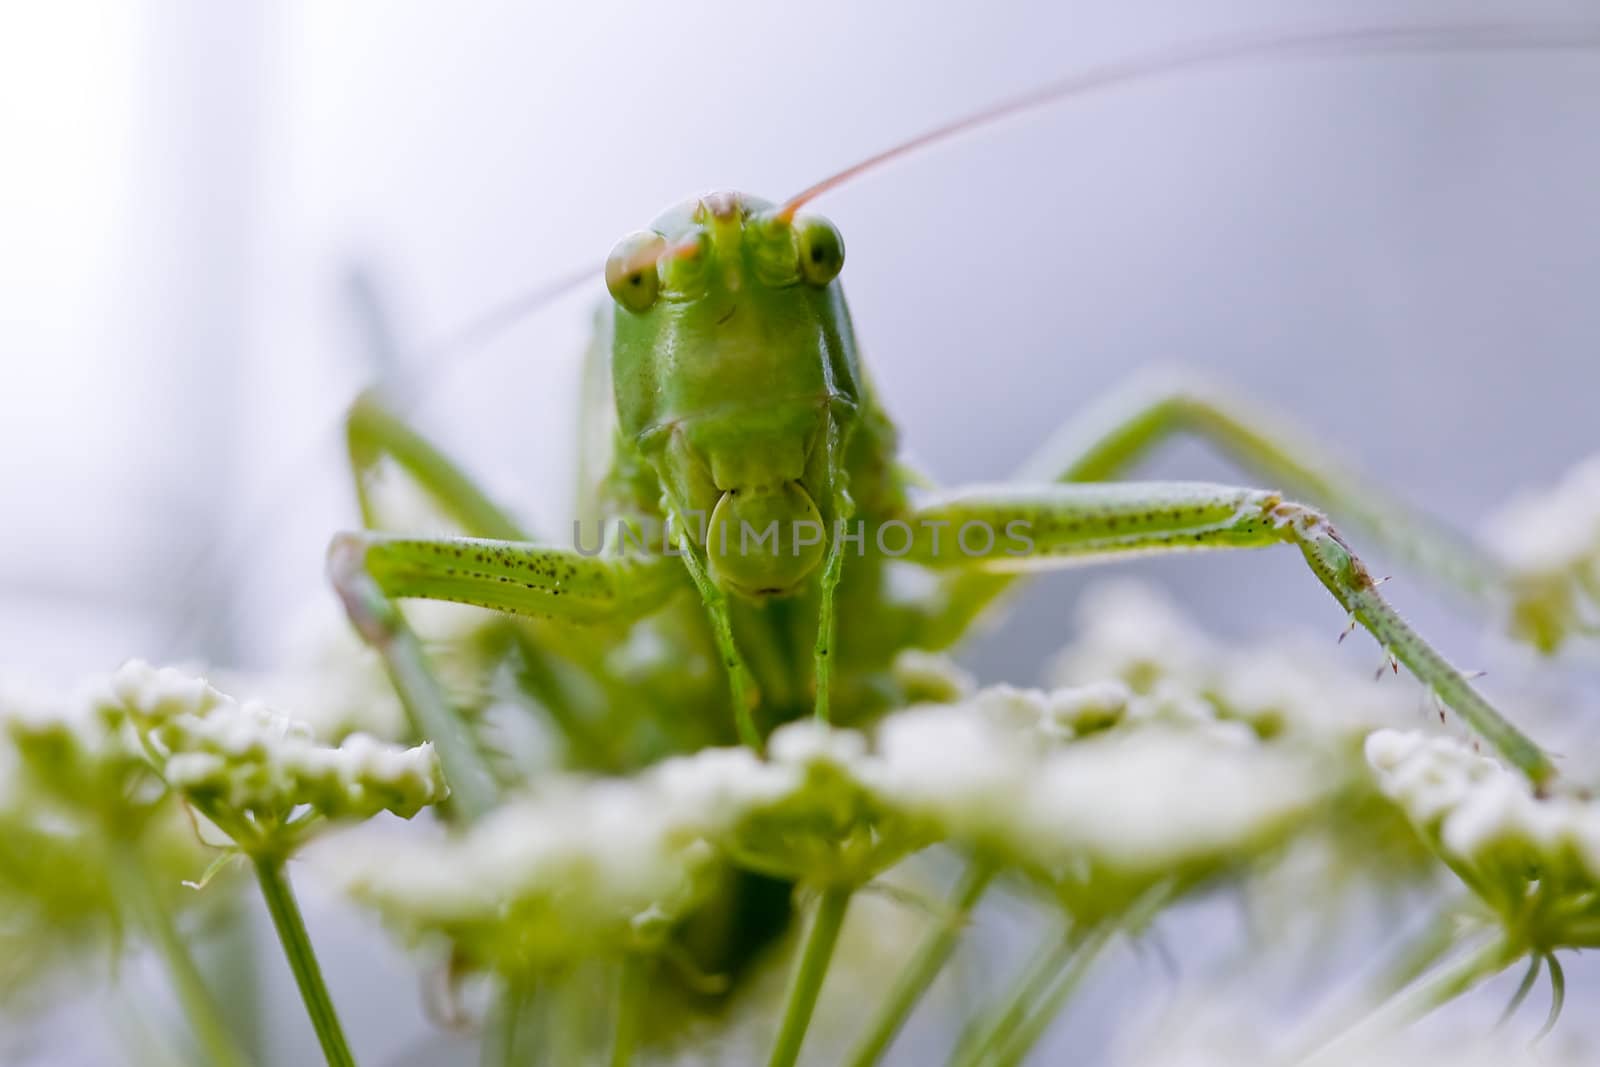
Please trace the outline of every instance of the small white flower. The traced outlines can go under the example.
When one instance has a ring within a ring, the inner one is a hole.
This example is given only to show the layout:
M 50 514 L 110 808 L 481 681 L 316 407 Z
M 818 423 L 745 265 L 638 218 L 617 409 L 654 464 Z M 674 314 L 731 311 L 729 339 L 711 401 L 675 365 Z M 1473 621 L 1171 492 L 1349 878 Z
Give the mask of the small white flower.
M 830 727 L 813 719 L 806 719 L 787 724 L 774 731 L 767 744 L 771 761 L 800 767 L 825 766 L 848 773 L 854 765 L 866 755 L 866 737 L 854 731 Z
M 159 670 L 134 660 L 116 672 L 95 705 L 106 721 L 128 720 L 147 742 L 148 754 L 169 785 L 188 796 L 243 847 L 267 846 L 297 809 L 307 804 L 327 818 L 365 818 L 384 810 L 406 817 L 446 796 L 442 775 L 431 744 L 406 749 L 356 733 L 334 748 L 316 742 L 309 727 L 256 701 L 240 702 L 199 679 L 168 668 Z
M 955 839 L 983 843 L 1008 836 L 1042 760 L 1042 748 L 1036 736 L 971 704 L 923 706 L 888 716 L 876 730 L 877 759 L 870 778 L 873 789 L 914 818 L 935 825 Z
M 1379 730 L 1366 739 L 1367 760 L 1377 773 L 1380 788 L 1399 803 L 1413 821 L 1424 826 L 1434 825 L 1459 807 L 1476 787 L 1487 781 L 1511 777 L 1513 773 L 1499 764 L 1451 738 L 1411 731 Z
M 200 716 L 226 699 L 223 695 L 200 678 L 170 667 L 154 668 L 140 660 L 127 663 L 113 675 L 109 682 L 110 695 L 129 714 L 139 719 L 155 722 L 171 720 L 183 716 Z
M 1537 797 L 1523 776 L 1452 739 L 1380 730 L 1367 740 L 1368 759 L 1381 790 L 1395 801 L 1407 817 L 1459 872 L 1478 871 L 1468 882 L 1497 911 L 1503 914 L 1519 936 L 1531 937 L 1539 950 L 1565 943 L 1564 923 L 1592 923 L 1598 918 L 1595 900 L 1600 899 L 1600 802 L 1568 794 Z M 1546 903 L 1536 908 L 1528 902 L 1532 896 Z M 1545 925 L 1531 925 L 1530 915 Z
M 1018 834 L 1028 841 L 1032 855 L 1055 864 L 1085 860 L 1120 872 L 1155 875 L 1197 864 L 1213 864 L 1247 856 L 1324 796 L 1324 782 L 1305 761 L 1260 744 L 1243 745 L 1228 733 L 1154 728 L 1096 736 L 1066 747 L 1047 761 L 1017 820 Z
M 961 668 L 949 656 L 917 649 L 906 649 L 896 656 L 891 667 L 891 674 L 911 704 L 927 701 L 950 702 L 970 696 L 976 688 L 976 681 L 971 673 Z
M 800 787 L 803 776 L 795 766 L 779 766 L 763 761 L 747 748 L 709 748 L 687 756 L 669 758 L 646 772 L 663 810 L 678 826 L 709 836 L 729 831 L 749 810 L 776 804 Z
M 1133 701 L 1133 695 L 1127 685 L 1119 679 L 1059 688 L 1047 693 L 1044 715 L 1046 721 L 1074 734 L 1083 735 L 1113 726 L 1124 720 Z
M 1461 856 L 1478 856 L 1502 846 L 1529 846 L 1536 852 L 1552 852 L 1566 835 L 1571 814 L 1560 802 L 1539 802 L 1508 773 L 1489 778 L 1468 791 L 1441 826 L 1441 841 L 1448 851 Z

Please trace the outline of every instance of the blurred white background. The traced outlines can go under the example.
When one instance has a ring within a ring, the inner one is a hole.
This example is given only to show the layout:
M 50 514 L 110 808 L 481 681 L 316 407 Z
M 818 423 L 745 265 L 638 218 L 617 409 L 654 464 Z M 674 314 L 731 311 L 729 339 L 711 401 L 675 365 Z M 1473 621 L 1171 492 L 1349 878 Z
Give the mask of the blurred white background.
M 546 528 L 560 528 L 570 496 L 576 362 L 600 283 L 529 318 L 488 345 L 429 362 L 431 342 L 539 282 L 603 260 L 613 241 L 684 195 L 727 186 L 776 199 L 917 131 L 1069 71 L 1149 50 L 1249 32 L 1388 22 L 1595 20 L 1593 2 L 984 3 L 630 4 L 13 4 L 0 13 L 0 665 L 67 677 L 135 655 L 267 663 L 322 591 L 321 556 L 329 534 L 354 518 L 335 427 L 342 406 L 378 372 L 349 296 L 351 271 L 365 272 L 392 311 L 396 360 L 423 383 L 420 423 Z M 1595 446 L 1600 325 L 1600 55 L 1541 53 L 1267 61 L 1182 74 L 1069 102 L 885 168 L 819 201 L 850 247 L 844 279 L 872 371 L 918 460 L 945 481 L 1001 477 L 1069 414 L 1140 367 L 1167 362 L 1211 374 L 1285 410 L 1404 496 L 1470 528 L 1519 485 L 1547 481 Z M 1292 554 L 1193 558 L 1148 566 L 1213 626 L 1240 633 L 1291 621 L 1337 634 L 1343 619 Z M 1081 573 L 1041 581 L 1002 636 L 980 639 L 971 655 L 984 676 L 1027 682 L 1062 637 Z M 1446 647 L 1470 657 L 1478 629 L 1401 574 L 1390 589 Z M 411 1039 L 375 1000 L 351 1019 L 357 1045 L 393 1051 Z M 1158 475 L 1239 479 L 1199 448 L 1175 447 L 1148 469 Z M 361 959 L 335 961 L 335 988 L 371 972 Z

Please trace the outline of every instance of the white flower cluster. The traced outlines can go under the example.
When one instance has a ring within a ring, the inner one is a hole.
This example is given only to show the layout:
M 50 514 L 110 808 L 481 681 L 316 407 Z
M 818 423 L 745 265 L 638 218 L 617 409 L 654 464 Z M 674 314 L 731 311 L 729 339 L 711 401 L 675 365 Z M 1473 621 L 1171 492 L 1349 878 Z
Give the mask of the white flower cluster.
M 1536 892 L 1545 899 L 1572 898 L 1589 901 L 1587 919 L 1593 924 L 1594 900 L 1600 888 L 1600 802 L 1574 795 L 1536 796 L 1522 775 L 1452 739 L 1384 729 L 1367 739 L 1367 757 L 1381 789 L 1392 798 L 1456 871 L 1496 909 L 1526 921 L 1528 896 Z
M 1591 457 L 1567 472 L 1558 484 L 1542 492 L 1525 494 L 1513 500 L 1487 524 L 1486 541 L 1511 572 L 1515 600 L 1512 621 L 1515 631 L 1546 649 L 1554 649 L 1572 630 L 1600 630 L 1600 456 Z
M 775 731 L 766 760 L 743 748 L 714 748 L 674 758 L 628 780 L 559 780 L 460 834 L 422 840 L 372 836 L 328 850 L 328 861 L 343 884 L 410 936 L 440 932 L 494 966 L 552 965 L 577 954 L 642 948 L 644 932 L 680 917 L 702 897 L 712 860 L 814 885 L 863 885 L 912 851 L 940 841 L 975 850 L 1074 892 L 1066 906 L 1109 910 L 1126 904 L 1131 887 L 1214 870 L 1254 855 L 1324 794 L 1325 780 L 1308 762 L 1234 724 L 1170 725 L 1143 714 L 1122 684 L 1108 684 L 1050 692 L 994 688 L 956 704 L 919 706 L 887 717 L 872 736 L 802 720 Z M 1105 732 L 1099 725 L 1118 715 L 1140 725 Z M 1092 736 L 1074 740 L 1076 726 L 1094 724 Z M 1105 874 L 1105 888 L 1082 883 Z
M 0 773 L 0 784 L 6 793 L 37 788 L 79 806 L 103 805 L 106 811 L 138 800 L 146 794 L 131 789 L 131 777 L 145 768 L 145 761 L 130 737 L 98 715 L 86 690 L 65 693 L 17 676 L 0 676 L 0 728 L 11 745 L 0 758 L 10 765 L 10 773 Z M 26 795 L 0 798 L 26 803 Z
M 592 956 L 649 950 L 709 889 L 710 846 L 678 823 L 676 814 L 660 806 L 651 785 L 623 780 L 580 782 L 564 781 L 499 808 L 458 836 L 354 833 L 331 839 L 312 851 L 348 893 L 374 909 L 410 939 L 441 933 L 476 963 L 509 973 L 559 966 Z
M 1221 644 L 1183 617 L 1172 603 L 1152 588 L 1138 583 L 1118 582 L 1095 587 L 1083 598 L 1078 637 L 1056 658 L 1052 677 L 1061 684 L 1077 684 L 1108 677 L 1119 678 L 1148 700 L 1139 705 L 1140 712 L 1167 718 L 1223 719 L 1243 723 L 1261 736 L 1294 735 L 1314 742 L 1347 740 L 1353 749 L 1372 729 L 1414 722 L 1423 703 L 1420 688 L 1404 679 L 1388 678 L 1375 685 L 1372 674 L 1353 668 L 1338 652 L 1335 640 L 1301 636 L 1241 647 Z
M 1170 721 L 1161 704 L 1131 695 L 1121 684 L 1101 684 L 1043 692 L 1003 688 L 983 691 L 967 704 L 915 708 L 888 718 L 879 729 L 876 755 L 863 774 L 875 789 L 903 812 L 938 827 L 941 835 L 1053 878 L 1103 871 L 1123 885 L 1248 857 L 1326 794 L 1327 779 L 1314 764 L 1290 750 L 1262 744 L 1247 729 L 1213 720 Z
M 96 705 L 110 721 L 128 720 L 143 738 L 149 755 L 168 784 L 194 801 L 209 816 L 233 823 L 242 818 L 255 827 L 280 825 L 304 805 L 327 818 L 367 818 L 385 809 L 407 818 L 424 806 L 442 800 L 446 792 L 438 762 L 430 744 L 406 749 L 356 733 L 335 748 L 315 742 L 308 728 L 255 702 L 241 703 L 197 677 L 169 668 L 160 669 L 132 660 L 113 676 Z
M 946 655 L 918 649 L 906 649 L 896 656 L 891 669 L 895 681 L 906 696 L 906 703 L 937 702 L 951 702 L 971 695 L 976 688 L 975 678 Z

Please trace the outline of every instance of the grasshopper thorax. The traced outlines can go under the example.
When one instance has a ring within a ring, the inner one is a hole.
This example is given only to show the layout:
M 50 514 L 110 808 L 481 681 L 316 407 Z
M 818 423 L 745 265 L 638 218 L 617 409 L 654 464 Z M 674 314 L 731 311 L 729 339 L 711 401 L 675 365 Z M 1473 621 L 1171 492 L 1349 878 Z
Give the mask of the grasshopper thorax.
M 767 202 L 721 191 L 679 204 L 618 245 L 607 265 L 607 284 L 615 300 L 612 363 L 617 410 L 625 447 L 636 449 L 661 478 L 664 499 L 705 550 L 719 582 L 739 593 L 758 597 L 794 592 L 818 566 L 826 539 L 814 536 L 830 526 L 842 481 L 843 447 L 860 400 L 853 336 L 837 276 L 843 261 L 843 244 L 832 224 L 816 217 L 790 219 Z

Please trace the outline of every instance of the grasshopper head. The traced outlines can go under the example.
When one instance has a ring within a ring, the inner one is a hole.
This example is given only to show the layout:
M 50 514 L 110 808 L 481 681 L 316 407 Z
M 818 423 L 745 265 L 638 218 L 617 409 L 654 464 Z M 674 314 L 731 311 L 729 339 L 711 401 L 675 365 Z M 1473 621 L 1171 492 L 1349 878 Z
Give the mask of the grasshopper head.
M 718 581 L 738 592 L 757 597 L 793 592 L 815 568 L 824 554 L 836 479 L 840 478 L 841 447 L 860 399 L 848 313 L 836 279 L 843 264 L 843 242 L 832 224 L 815 216 L 790 220 L 766 201 L 721 191 L 680 204 L 618 244 L 607 265 L 607 284 L 615 301 L 613 375 L 621 430 L 659 474 L 669 499 L 706 549 Z M 764 536 L 776 522 L 776 537 Z

